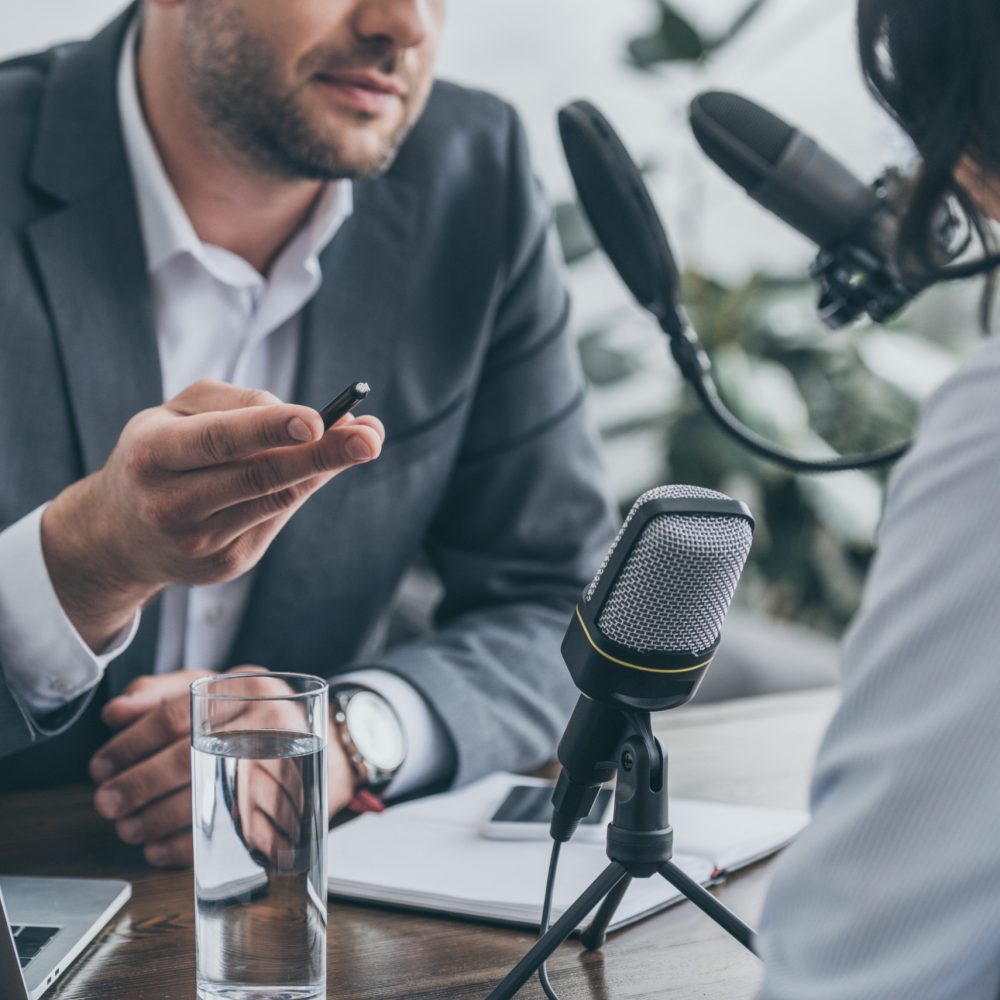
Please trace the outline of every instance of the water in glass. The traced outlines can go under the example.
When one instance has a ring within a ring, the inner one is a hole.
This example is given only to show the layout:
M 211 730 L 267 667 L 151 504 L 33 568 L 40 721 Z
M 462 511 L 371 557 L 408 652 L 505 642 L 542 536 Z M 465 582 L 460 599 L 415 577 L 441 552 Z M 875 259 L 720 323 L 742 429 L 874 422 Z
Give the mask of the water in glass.
M 318 1000 L 325 997 L 326 937 L 326 838 L 327 828 L 325 746 L 316 735 L 269 730 L 200 735 L 193 740 L 194 840 L 196 883 L 198 997 L 207 1000 Z

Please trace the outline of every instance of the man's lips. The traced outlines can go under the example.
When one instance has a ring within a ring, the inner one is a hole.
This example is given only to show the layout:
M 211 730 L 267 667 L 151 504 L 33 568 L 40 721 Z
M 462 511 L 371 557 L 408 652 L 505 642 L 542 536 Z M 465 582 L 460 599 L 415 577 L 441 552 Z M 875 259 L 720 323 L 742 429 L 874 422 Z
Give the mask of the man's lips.
M 397 78 L 372 71 L 356 71 L 325 74 L 319 74 L 315 79 L 336 96 L 338 102 L 369 114 L 380 115 L 391 109 L 406 96 L 406 88 Z

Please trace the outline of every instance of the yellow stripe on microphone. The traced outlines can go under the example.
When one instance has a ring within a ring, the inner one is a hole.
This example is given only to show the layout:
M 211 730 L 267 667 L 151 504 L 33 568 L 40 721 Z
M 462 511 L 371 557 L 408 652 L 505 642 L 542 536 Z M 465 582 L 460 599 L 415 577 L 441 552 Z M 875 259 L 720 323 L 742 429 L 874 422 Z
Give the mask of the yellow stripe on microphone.
M 705 661 L 690 667 L 665 669 L 645 667 L 622 660 L 612 656 L 601 649 L 593 640 L 580 614 L 579 607 L 576 607 L 576 615 L 587 640 L 594 650 L 606 659 L 618 665 L 639 671 L 660 674 L 677 674 L 691 672 L 707 667 L 712 661 L 712 657 Z

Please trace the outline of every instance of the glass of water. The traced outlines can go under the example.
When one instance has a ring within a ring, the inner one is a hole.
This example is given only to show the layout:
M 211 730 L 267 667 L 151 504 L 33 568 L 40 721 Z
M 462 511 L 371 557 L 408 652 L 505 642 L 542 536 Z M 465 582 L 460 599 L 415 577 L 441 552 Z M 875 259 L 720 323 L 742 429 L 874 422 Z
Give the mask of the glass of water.
M 326 997 L 326 872 L 327 806 L 326 763 L 328 696 L 327 683 L 316 676 L 275 672 L 219 675 L 198 680 L 191 687 L 192 778 L 198 998 L 202 1000 L 320 1000 Z

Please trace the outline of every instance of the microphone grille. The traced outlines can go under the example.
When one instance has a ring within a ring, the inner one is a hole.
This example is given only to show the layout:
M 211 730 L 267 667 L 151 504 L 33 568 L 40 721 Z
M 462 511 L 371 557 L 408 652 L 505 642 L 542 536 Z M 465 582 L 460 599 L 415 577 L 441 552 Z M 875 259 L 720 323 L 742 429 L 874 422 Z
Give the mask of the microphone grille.
M 748 152 L 756 159 L 772 166 L 776 165 L 793 137 L 795 129 L 775 115 L 751 101 L 738 95 L 726 92 L 710 91 L 697 96 L 691 104 L 690 123 L 696 139 L 703 150 L 723 171 L 744 188 L 752 187 L 760 181 L 762 172 L 746 159 Z
M 600 611 L 596 624 L 606 636 L 623 646 L 638 652 L 699 652 L 715 645 L 752 544 L 752 527 L 743 517 L 665 514 L 650 520 L 633 546 Z M 693 486 L 667 486 L 648 491 L 636 501 L 601 567 L 585 595 L 585 602 L 592 600 L 610 559 L 642 505 L 662 498 L 729 500 L 725 494 Z

